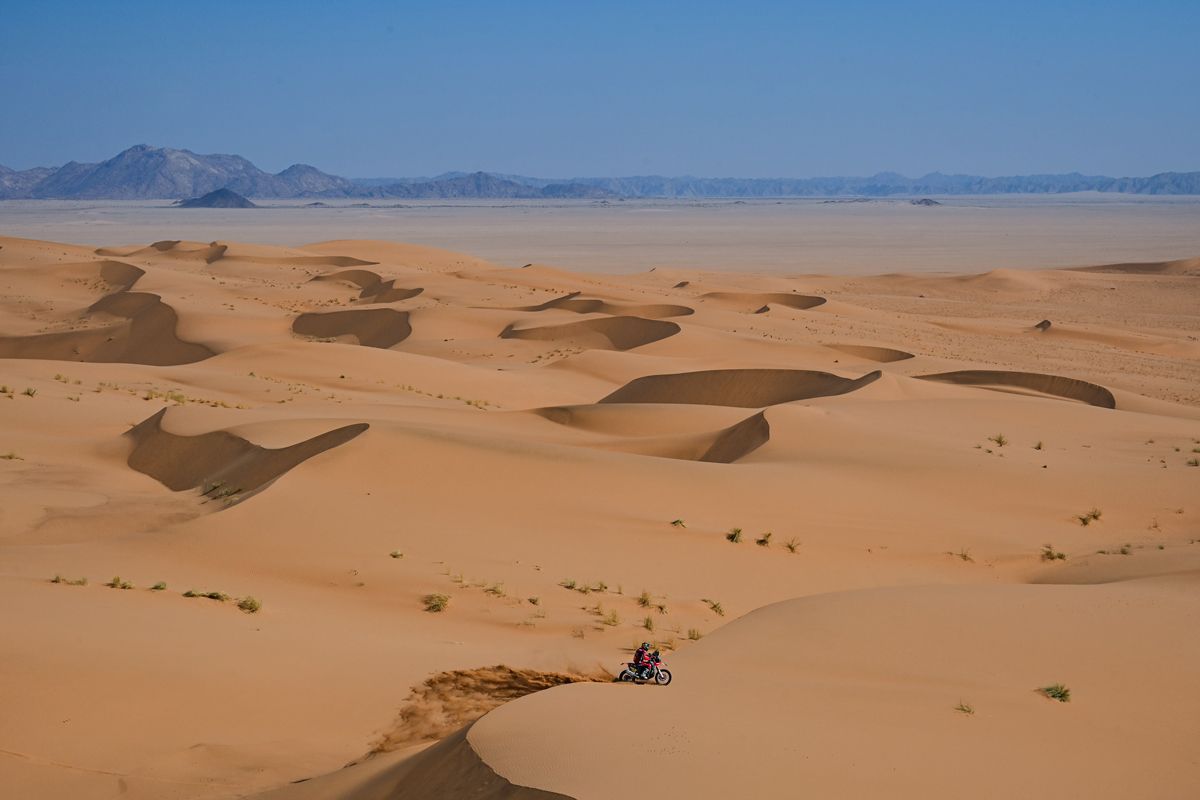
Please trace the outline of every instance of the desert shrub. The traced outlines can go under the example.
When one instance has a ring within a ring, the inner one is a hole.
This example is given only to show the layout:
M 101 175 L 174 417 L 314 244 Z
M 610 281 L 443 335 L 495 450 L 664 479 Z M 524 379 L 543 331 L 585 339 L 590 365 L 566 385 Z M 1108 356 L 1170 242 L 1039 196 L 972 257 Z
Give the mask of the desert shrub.
M 988 441 L 995 443 L 997 447 L 1003 447 L 1007 445 L 1008 441 L 1006 437 L 1001 433 L 990 437 L 988 437 Z
M 237 607 L 244 612 L 252 614 L 258 612 L 261 608 L 261 602 L 252 596 L 247 596 L 237 600 Z
M 217 591 L 198 591 L 191 589 L 183 593 L 183 597 L 194 598 L 200 598 L 211 599 L 220 602 L 225 602 L 229 600 L 230 596 L 224 593 Z
M 450 599 L 448 595 L 437 593 L 425 595 L 422 599 L 424 610 L 428 612 L 439 613 L 444 611 L 448 606 Z
M 969 716 L 975 713 L 973 706 L 962 702 L 960 702 L 955 708 L 954 710 Z
M 721 603 L 710 599 L 702 599 L 703 602 L 715 613 L 719 616 L 724 616 L 725 613 Z
M 676 519 L 671 522 L 671 526 L 682 528 L 686 528 L 686 525 L 683 519 Z
M 765 532 L 762 536 L 755 540 L 755 544 L 759 546 L 766 547 L 770 545 L 770 542 L 773 535 L 772 532 Z
M 742 540 L 742 528 L 733 528 L 725 535 L 727 540 L 733 543 L 740 543 Z
M 161 581 L 156 583 L 151 587 L 150 586 L 150 591 L 162 591 L 167 589 L 167 584 Z
M 696 641 L 702 638 L 702 633 L 698 629 L 694 628 L 689 628 L 687 632 L 687 637 L 689 640 Z
M 114 576 L 110 581 L 105 584 L 106 587 L 126 590 L 134 588 L 132 583 L 123 580 L 118 576 Z
M 1064 702 L 1070 702 L 1070 689 L 1061 683 L 1057 683 L 1052 685 L 1040 688 L 1038 691 L 1048 698 Z
M 1045 544 L 1040 555 L 1042 561 L 1066 560 L 1066 554 L 1060 551 L 1056 551 L 1051 544 Z
M 404 556 L 404 554 L 398 550 L 394 550 L 389 553 L 390 557 L 394 559 L 402 559 Z

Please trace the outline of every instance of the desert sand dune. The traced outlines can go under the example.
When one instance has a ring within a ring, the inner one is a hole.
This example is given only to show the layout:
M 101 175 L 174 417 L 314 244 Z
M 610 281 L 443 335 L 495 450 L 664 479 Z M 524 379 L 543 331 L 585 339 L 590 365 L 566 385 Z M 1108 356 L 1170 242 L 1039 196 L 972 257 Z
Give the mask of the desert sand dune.
M 795 293 L 777 292 L 751 293 L 739 292 L 710 292 L 700 295 L 700 299 L 714 302 L 731 308 L 758 313 L 765 313 L 772 304 L 800 310 L 808 310 L 827 303 L 826 298 Z
M 161 240 L 146 246 L 139 246 L 115 248 L 97 248 L 94 252 L 100 256 L 163 258 L 175 260 L 192 261 L 211 264 L 223 258 L 229 246 L 216 242 L 207 243 L 189 242 L 178 240 Z
M 406 339 L 412 332 L 408 312 L 381 308 L 320 313 L 305 313 L 296 318 L 291 328 L 298 334 L 323 338 L 334 338 L 342 336 L 354 336 L 360 345 L 370 347 L 389 348 Z
M 1191 797 L 1199 716 L 1194 628 L 1200 555 L 1200 360 L 1194 358 L 1200 282 L 1164 272 L 997 271 L 986 275 L 749 275 L 670 267 L 627 275 L 585 274 L 538 264 L 510 270 L 464 254 L 394 243 L 344 240 L 290 248 L 227 241 L 217 261 L 204 241 L 100 248 L 0 239 L 0 597 L 0 703 L 0 794 L 51 800 L 232 800 L 265 792 L 277 800 L 497 797 L 614 798 L 636 788 L 665 797 L 1065 797 Z M 537 690 L 549 675 L 587 676 L 614 670 L 643 639 L 662 647 L 676 680 L 666 689 L 590 683 Z M 830 298 L 811 314 L 767 299 Z M 1070 703 L 1050 701 L 1036 690 L 1060 682 L 1071 688 Z M 421 286 L 406 312 L 379 304 Z M 253 613 L 210 596 L 262 600 Z M 878 270 L 910 266 L 879 257 Z
M 916 376 L 926 380 L 986 388 L 1027 390 L 1033 392 L 1082 402 L 1102 408 L 1116 408 L 1116 401 L 1111 391 L 1103 387 L 1076 379 L 1035 373 L 989 370 L 964 370 L 953 372 Z
M 327 450 L 346 443 L 370 427 L 365 423 L 344 426 L 288 447 L 273 449 L 263 448 L 226 431 L 217 431 L 195 436 L 179 436 L 163 429 L 164 409 L 127 432 L 134 444 L 127 460 L 130 467 L 154 478 L 173 491 L 204 487 L 204 494 L 220 498 L 243 496 L 256 491 L 304 461 Z
M 379 274 L 366 270 L 352 269 L 314 277 L 312 281 L 331 281 L 348 283 L 360 289 L 359 298 L 369 303 L 388 303 L 402 301 L 419 295 L 424 291 L 421 287 L 409 289 L 395 287 L 395 279 L 384 280 Z
M 537 408 L 534 413 L 561 425 L 600 434 L 601 436 L 577 440 L 581 446 L 663 458 L 711 463 L 732 464 L 755 451 L 770 440 L 770 426 L 763 411 L 721 428 L 712 428 L 712 415 L 704 413 L 647 413 L 647 406 L 633 404 L 626 406 L 607 405 Z M 706 409 L 687 409 L 692 412 Z
M 848 379 L 829 373 L 802 370 L 744 369 L 740 370 L 712 370 L 664 375 L 654 375 L 636 379 L 599 401 L 603 403 L 674 403 L 733 406 L 748 408 L 758 408 L 799 400 L 838 395 L 855 391 L 880 377 L 880 372 L 871 372 L 857 379 Z
M 648 793 L 690 797 L 781 796 L 780 792 L 848 797 L 869 796 L 883 786 L 892 797 L 958 797 L 964 781 L 981 797 L 1085 795 L 1089 797 L 1178 796 L 1182 777 L 1195 781 L 1197 766 L 1184 755 L 1200 721 L 1195 695 L 1171 707 L 1150 706 L 1126 690 L 1132 684 L 1176 685 L 1200 663 L 1200 641 L 1174 633 L 1200 610 L 1194 581 L 1165 580 L 1126 587 L 925 587 L 827 595 L 763 608 L 728 626 L 671 663 L 688 682 L 665 689 L 611 685 L 570 686 L 539 693 L 500 708 L 469 729 L 462 755 L 473 754 L 509 781 L 581 798 L 616 797 L 631 780 Z M 1138 652 L 1123 647 L 1109 632 L 1126 626 L 1139 630 Z M 1055 702 L 1037 691 L 1056 682 L 1068 685 L 1070 703 Z M 1122 747 L 1125 757 L 1098 762 L 1095 748 Z M 641 736 L 624 736 L 630 718 L 637 719 Z M 650 761 L 644 756 L 649 741 L 663 743 Z M 604 749 L 583 744 L 606 732 Z M 913 730 L 922 730 L 921 745 L 912 744 Z
M 620 351 L 629 350 L 676 335 L 681 331 L 680 326 L 674 323 L 629 316 L 617 316 L 585 320 L 566 324 L 518 328 L 510 324 L 500 334 L 500 338 L 542 341 L 570 344 L 586 348 L 596 347 L 609 348 Z
M 73 361 L 134 363 L 150 365 L 172 365 L 192 363 L 211 357 L 215 352 L 203 345 L 182 340 L 176 334 L 178 318 L 175 310 L 154 294 L 121 291 L 104 297 L 88 308 L 87 315 L 103 314 L 123 318 L 128 322 L 106 327 L 20 337 L 0 337 L 0 358 L 22 358 Z
M 687 306 L 668 304 L 652 304 L 642 305 L 618 303 L 592 298 L 581 298 L 581 292 L 573 292 L 567 295 L 549 300 L 540 304 L 515 308 L 511 310 L 535 312 L 553 309 L 561 309 L 581 314 L 600 313 L 618 316 L 634 316 L 655 319 L 692 315 L 695 310 Z
M 915 358 L 914 354 L 901 350 L 891 348 L 867 345 L 837 344 L 826 345 L 835 350 L 867 360 L 883 363 L 890 363 Z

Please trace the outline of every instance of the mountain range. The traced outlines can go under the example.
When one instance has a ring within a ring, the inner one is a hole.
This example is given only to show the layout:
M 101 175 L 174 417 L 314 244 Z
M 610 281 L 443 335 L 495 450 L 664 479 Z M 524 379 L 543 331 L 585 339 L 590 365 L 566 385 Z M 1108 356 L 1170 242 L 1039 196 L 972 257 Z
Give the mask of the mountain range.
M 889 172 L 863 177 L 773 178 L 718 178 L 646 176 L 552 179 L 481 172 L 452 172 L 429 178 L 378 178 L 350 179 L 329 174 L 309 165 L 296 164 L 272 175 L 238 155 L 202 155 L 179 149 L 136 145 L 101 163 L 70 162 L 59 167 L 38 167 L 18 171 L 0 165 L 0 199 L 180 199 L 197 197 L 221 189 L 256 198 L 392 198 L 415 199 L 462 198 L 564 199 L 575 198 L 745 198 L 1005 194 L 1047 194 L 1088 191 L 1165 195 L 1200 195 L 1200 172 L 1166 172 L 1147 177 L 1107 177 L 1075 173 L 996 177 L 931 173 L 915 179 Z

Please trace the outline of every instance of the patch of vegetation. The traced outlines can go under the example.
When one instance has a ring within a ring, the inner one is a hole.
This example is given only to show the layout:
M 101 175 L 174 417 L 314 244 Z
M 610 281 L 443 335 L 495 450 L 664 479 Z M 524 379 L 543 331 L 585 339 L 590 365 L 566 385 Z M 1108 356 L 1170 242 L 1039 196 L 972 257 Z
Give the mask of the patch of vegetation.
M 168 588 L 166 582 L 159 581 L 152 586 L 149 590 L 152 591 L 163 591 Z
M 670 524 L 675 527 L 682 528 L 686 528 L 686 525 L 683 519 L 674 519 Z
M 1040 555 L 1042 561 L 1066 560 L 1066 554 L 1060 551 L 1056 551 L 1051 544 L 1045 544 Z
M 966 547 L 957 552 L 947 551 L 947 555 L 958 558 L 963 562 L 972 563 L 975 561 Z
M 483 592 L 498 597 L 502 597 L 506 596 L 506 592 L 502 583 L 495 583 L 485 588 Z
M 540 597 L 536 596 L 532 596 L 526 599 L 530 604 L 536 606 L 540 605 Z
M 27 387 L 22 393 L 24 395 L 32 398 L 37 394 L 37 390 L 31 387 Z
M 1195 458 L 1191 458 L 1186 462 L 1188 466 L 1193 467 L 1200 467 L 1200 459 Z
M 245 613 L 253 614 L 258 612 L 261 608 L 261 602 L 252 596 L 247 596 L 237 600 L 237 607 Z
M 217 591 L 211 591 L 199 592 L 195 590 L 189 590 L 183 593 L 183 596 L 189 598 L 202 598 L 211 599 L 220 602 L 225 602 L 229 600 L 230 596 L 224 593 Z
M 23 458 L 11 450 L 10 452 L 0 455 L 0 459 L 7 460 L 24 460 Z
M 961 702 L 953 708 L 954 710 L 968 716 L 973 715 L 975 712 L 974 708 L 969 704 Z
M 559 586 L 560 586 L 569 590 L 577 590 L 577 584 L 575 580 L 571 579 L 567 579 L 559 582 Z
M 1102 514 L 1101 510 L 1097 508 L 1093 508 L 1084 514 L 1075 516 L 1076 518 L 1082 526 L 1088 526 L 1091 522 L 1100 520 Z
M 652 597 L 648 592 L 643 590 L 637 598 L 636 601 L 639 607 L 647 608 L 652 605 Z
M 742 540 L 742 528 L 733 528 L 726 534 L 725 538 L 732 543 L 740 543 Z
M 654 631 L 654 621 L 652 617 L 646 615 L 642 622 L 642 627 L 646 629 L 647 631 L 652 632 Z
M 772 532 L 765 532 L 762 536 L 755 540 L 756 545 L 764 547 L 769 547 L 772 536 Z
M 612 627 L 618 625 L 620 622 L 620 618 L 615 610 L 611 610 L 600 620 L 602 624 Z
M 1043 443 L 1040 439 L 1032 448 L 1039 451 L 1043 450 Z
M 404 558 L 404 553 L 397 550 L 394 550 L 389 553 L 390 557 L 394 559 L 400 559 Z
M 801 544 L 799 540 L 793 537 L 784 543 L 785 549 L 790 553 L 796 553 L 800 545 Z
M 721 603 L 710 599 L 702 599 L 701 602 L 705 603 L 711 610 L 719 616 L 724 616 L 725 613 Z
M 992 442 L 998 447 L 1003 447 L 1007 445 L 1008 441 L 1006 437 L 1001 433 L 987 438 Z
M 1048 698 L 1064 702 L 1070 702 L 1070 689 L 1061 683 L 1055 684 L 1038 689 L 1039 692 Z
M 697 641 L 702 638 L 703 634 L 699 630 L 695 628 L 689 628 L 687 632 L 687 638 L 692 641 Z
M 426 594 L 422 599 L 425 611 L 435 613 L 443 612 L 447 608 L 450 601 L 450 596 L 438 593 Z
M 123 580 L 118 576 L 114 576 L 110 581 L 104 584 L 106 587 L 125 590 L 133 589 L 134 587 L 132 583 Z
M 88 580 L 85 576 L 74 580 L 65 578 L 63 576 L 56 574 L 50 581 L 51 583 L 68 585 L 73 586 L 84 586 L 88 585 Z

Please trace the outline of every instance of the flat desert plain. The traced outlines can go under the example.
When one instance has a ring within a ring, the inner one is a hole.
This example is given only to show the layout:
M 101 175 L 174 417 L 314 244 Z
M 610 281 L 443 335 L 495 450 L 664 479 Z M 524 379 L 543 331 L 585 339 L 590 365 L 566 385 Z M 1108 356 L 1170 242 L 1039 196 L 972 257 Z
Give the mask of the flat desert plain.
M 1195 798 L 1200 781 L 1200 266 L 1194 251 L 1095 260 L 1082 269 L 998 269 L 934 275 L 876 259 L 874 269 L 801 275 L 663 266 L 616 275 L 537 263 L 516 267 L 430 246 L 342 239 L 305 244 L 98 238 L 87 244 L 0 238 L 0 795 L 13 798 L 176 799 L 618 798 L 635 792 L 670 798 Z M 611 682 L 641 640 L 658 645 L 675 677 L 669 687 Z

